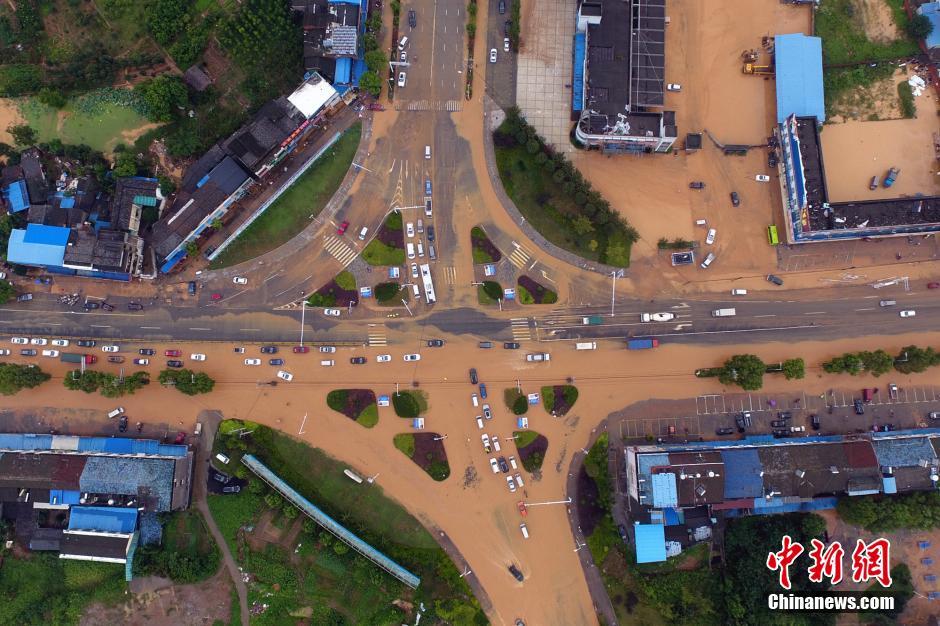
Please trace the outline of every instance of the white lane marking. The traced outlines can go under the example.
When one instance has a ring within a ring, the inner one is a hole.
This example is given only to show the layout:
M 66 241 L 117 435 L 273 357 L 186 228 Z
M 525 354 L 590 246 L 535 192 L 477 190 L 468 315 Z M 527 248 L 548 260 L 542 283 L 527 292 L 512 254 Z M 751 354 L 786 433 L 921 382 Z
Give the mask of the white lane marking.
M 99 328 L 110 328 L 110 326 L 108 325 L 101 325 L 91 324 L 90 327 Z
M 208 328 L 189 328 L 189 330 L 198 331 L 209 331 L 213 329 Z
M 826 314 L 826 312 L 824 311 L 818 311 L 814 312 L 807 312 L 803 314 L 805 315 L 815 315 Z
M 877 310 L 874 308 L 857 308 L 859 309 L 855 309 L 855 311 L 868 311 Z
M 160 327 L 142 326 L 139 328 L 144 329 L 160 329 Z
M 758 315 L 752 316 L 755 318 L 769 318 L 776 317 L 776 314 L 761 314 L 763 315 Z

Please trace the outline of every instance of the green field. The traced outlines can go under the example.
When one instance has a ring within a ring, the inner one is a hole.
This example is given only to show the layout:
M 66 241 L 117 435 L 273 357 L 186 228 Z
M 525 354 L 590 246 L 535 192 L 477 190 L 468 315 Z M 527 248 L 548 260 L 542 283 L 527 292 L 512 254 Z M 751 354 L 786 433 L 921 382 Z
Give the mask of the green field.
M 217 269 L 237 264 L 257 257 L 284 244 L 304 229 L 321 211 L 339 187 L 348 170 L 358 147 L 361 134 L 361 124 L 357 123 L 342 134 L 336 143 L 288 189 L 252 224 L 212 262 L 211 267 Z
M 158 546 L 140 546 L 134 562 L 135 576 L 152 575 L 167 577 L 178 583 L 193 583 L 207 579 L 214 575 L 218 569 L 221 558 L 220 551 L 212 539 L 201 515 L 196 509 L 192 509 L 162 516 L 163 532 L 162 544 Z
M 421 578 L 421 585 L 413 592 L 308 520 L 304 521 L 304 531 L 297 537 L 294 555 L 274 543 L 261 550 L 250 549 L 243 538 L 244 528 L 256 524 L 262 512 L 274 503 L 281 510 L 275 513 L 275 526 L 287 528 L 294 523 L 284 511 L 285 504 L 270 496 L 270 491 L 256 478 L 236 496 L 209 495 L 209 507 L 215 520 L 241 565 L 254 576 L 249 585 L 249 604 L 256 600 L 270 605 L 265 613 L 251 619 L 256 624 L 280 624 L 297 622 L 289 616 L 309 615 L 308 623 L 391 625 L 405 623 L 404 614 L 390 604 L 396 599 L 426 604 L 422 622 L 474 625 L 488 623 L 456 568 L 425 528 L 400 505 L 384 495 L 379 484 L 354 484 L 342 473 L 348 466 L 327 456 L 323 452 L 263 426 L 251 425 L 253 432 L 246 438 L 221 434 L 212 451 L 223 451 L 231 457 L 231 466 L 238 467 L 243 453 L 253 453 L 291 486 L 340 523 Z M 220 433 L 230 433 L 233 421 L 225 421 L 220 428 Z
M 111 104 L 101 104 L 95 113 L 78 112 L 70 104 L 60 111 L 44 105 L 32 99 L 25 99 L 20 102 L 20 110 L 29 125 L 37 132 L 40 142 L 47 142 L 58 138 L 62 143 L 72 145 L 85 144 L 98 151 L 109 152 L 119 143 L 132 144 L 134 137 L 124 137 L 124 133 L 130 133 L 149 124 L 148 120 L 130 107 Z M 59 117 L 64 117 L 60 124 Z

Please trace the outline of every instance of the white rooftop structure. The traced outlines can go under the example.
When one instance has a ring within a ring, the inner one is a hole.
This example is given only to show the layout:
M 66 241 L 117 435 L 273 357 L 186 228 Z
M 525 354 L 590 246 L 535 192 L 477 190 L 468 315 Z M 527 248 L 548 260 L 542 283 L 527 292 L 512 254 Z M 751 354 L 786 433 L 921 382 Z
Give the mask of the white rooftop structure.
M 315 73 L 287 98 L 290 103 L 307 118 L 313 117 L 334 98 L 338 97 L 337 91 L 324 79 L 319 74 Z

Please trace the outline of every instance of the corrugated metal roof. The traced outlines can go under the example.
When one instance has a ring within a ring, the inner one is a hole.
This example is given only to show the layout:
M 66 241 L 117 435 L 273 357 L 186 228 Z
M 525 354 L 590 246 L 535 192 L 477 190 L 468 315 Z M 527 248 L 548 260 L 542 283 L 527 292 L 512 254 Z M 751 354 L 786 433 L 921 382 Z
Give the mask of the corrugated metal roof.
M 81 496 L 81 491 L 56 489 L 50 490 L 49 504 L 79 504 Z
M 936 453 L 928 437 L 915 437 L 913 438 L 905 438 L 876 440 L 872 442 L 879 465 L 883 467 L 911 467 L 916 466 L 922 461 L 934 462 L 938 459 Z
M 916 9 L 918 13 L 927 17 L 930 21 L 933 27 L 931 33 L 926 37 L 925 42 L 928 48 L 933 48 L 940 47 L 940 1 L 923 4 Z
M 45 228 L 60 228 L 33 224 L 29 224 L 26 230 L 20 229 L 13 229 L 10 235 L 7 252 L 7 260 L 12 263 L 33 266 L 62 266 L 66 248 L 65 242 L 58 244 L 37 243 L 28 240 L 29 233 L 34 227 Z M 66 233 L 66 241 L 69 228 L 62 228 Z
M 651 480 L 652 486 L 653 506 L 660 508 L 667 507 L 674 507 L 678 506 L 678 500 L 676 478 L 673 473 L 660 473 L 652 475 Z
M 2 189 L 2 196 L 8 205 L 9 212 L 17 212 L 25 210 L 30 207 L 26 182 L 22 180 L 17 180 Z
M 188 450 L 185 445 L 163 444 L 156 440 L 148 439 L 134 439 L 107 437 L 82 437 L 63 435 L 0 433 L 0 450 L 29 451 L 53 450 L 92 453 L 159 456 L 170 457 L 184 457 Z
M 70 511 L 68 530 L 90 530 L 94 531 L 129 534 L 135 530 L 137 518 L 137 508 L 73 506 Z
M 665 527 L 660 524 L 636 524 L 635 529 L 637 562 L 641 563 L 662 562 L 666 560 L 665 537 Z
M 797 33 L 791 34 L 776 35 L 775 42 L 777 121 L 781 124 L 791 115 L 816 117 L 821 124 L 825 119 L 822 62 L 822 43 L 820 38 Z
M 724 462 L 724 499 L 754 498 L 763 496 L 763 481 L 761 475 L 762 466 L 757 448 L 744 449 L 721 450 L 720 454 Z

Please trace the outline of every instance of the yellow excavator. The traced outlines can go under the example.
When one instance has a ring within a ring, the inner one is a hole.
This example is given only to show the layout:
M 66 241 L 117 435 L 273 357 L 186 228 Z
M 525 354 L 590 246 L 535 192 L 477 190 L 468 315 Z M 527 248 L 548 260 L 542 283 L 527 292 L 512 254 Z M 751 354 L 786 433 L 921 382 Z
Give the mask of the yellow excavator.
M 751 75 L 774 76 L 774 70 L 772 66 L 768 65 L 756 65 L 753 63 L 745 63 L 743 67 L 743 73 Z

